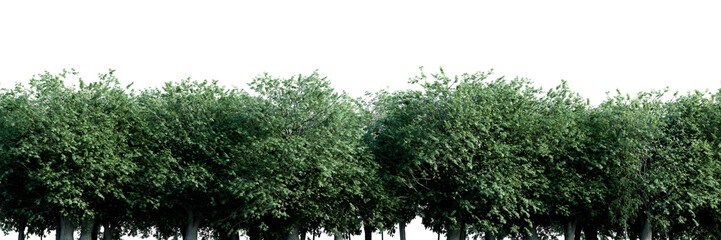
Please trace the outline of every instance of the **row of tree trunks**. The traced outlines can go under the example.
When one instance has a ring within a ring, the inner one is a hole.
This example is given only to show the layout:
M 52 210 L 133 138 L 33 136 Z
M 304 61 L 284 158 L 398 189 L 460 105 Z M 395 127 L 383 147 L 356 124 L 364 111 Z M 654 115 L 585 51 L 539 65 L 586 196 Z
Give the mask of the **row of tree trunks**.
M 564 235 L 564 240 L 580 240 L 582 230 L 586 239 L 591 240 L 598 240 L 598 229 L 592 225 L 580 227 L 578 218 L 574 218 L 567 223 Z M 75 229 L 73 224 L 67 217 L 61 216 L 58 222 L 58 231 L 56 235 L 56 240 L 74 240 L 73 233 Z M 81 224 L 81 234 L 79 240 L 97 240 L 99 226 L 94 221 L 84 220 Z M 183 236 L 184 240 L 197 240 L 200 218 L 189 211 L 189 218 L 185 233 Z M 651 240 L 652 234 L 650 223 L 650 214 L 647 214 L 644 219 L 640 240 Z M 464 225 L 458 229 L 450 230 L 447 235 L 447 240 L 466 240 L 466 235 L 464 229 Z M 306 236 L 305 230 L 301 234 L 298 227 L 294 227 L 288 235 L 286 240 L 305 240 Z M 103 240 L 113 240 L 114 231 L 112 225 L 107 223 L 103 225 Z M 25 240 L 26 224 L 22 222 L 18 228 L 18 240 Z M 525 239 L 530 240 L 535 240 L 540 239 L 534 227 L 532 230 L 526 233 Z M 372 240 L 372 235 L 373 231 L 371 227 L 364 226 L 365 240 Z M 405 224 L 399 224 L 400 240 L 406 240 Z M 250 240 L 259 240 L 260 238 L 257 230 L 251 229 L 249 233 Z M 496 240 L 496 236 L 490 232 L 485 232 L 484 237 L 485 240 Z M 228 236 L 228 240 L 240 240 L 240 235 L 236 232 Z M 343 240 L 343 235 L 340 233 L 334 233 L 334 240 Z

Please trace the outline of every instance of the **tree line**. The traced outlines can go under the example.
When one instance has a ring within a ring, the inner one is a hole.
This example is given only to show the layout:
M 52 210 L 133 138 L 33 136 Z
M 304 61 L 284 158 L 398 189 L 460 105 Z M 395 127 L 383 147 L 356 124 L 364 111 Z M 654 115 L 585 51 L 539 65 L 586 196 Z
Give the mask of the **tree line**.
M 721 92 L 695 91 L 684 94 L 669 94 L 668 90 L 642 92 L 635 95 L 616 93 L 595 107 L 563 83 L 546 91 L 524 78 L 493 77 L 491 71 L 448 76 L 442 71 L 428 75 L 422 73 L 409 81 L 418 89 L 370 93 L 360 99 L 335 91 L 328 80 L 317 73 L 281 78 L 266 74 L 256 77 L 246 90 L 221 86 L 215 81 L 184 80 L 142 90 L 122 86 L 111 70 L 94 82 L 65 83 L 77 72 L 43 73 L 24 83 L 0 91 L 0 226 L 3 231 L 17 231 L 21 240 L 29 234 L 43 235 L 54 229 L 57 240 L 73 240 L 76 231 L 80 240 L 117 240 L 124 234 L 190 240 L 201 238 L 237 240 L 241 232 L 252 240 L 269 239 L 305 240 L 327 232 L 339 239 L 364 232 L 369 240 L 373 231 L 397 233 L 405 240 L 405 225 L 419 216 L 424 226 L 452 240 L 476 238 L 547 239 L 562 236 L 566 239 L 719 239 L 721 228 Z

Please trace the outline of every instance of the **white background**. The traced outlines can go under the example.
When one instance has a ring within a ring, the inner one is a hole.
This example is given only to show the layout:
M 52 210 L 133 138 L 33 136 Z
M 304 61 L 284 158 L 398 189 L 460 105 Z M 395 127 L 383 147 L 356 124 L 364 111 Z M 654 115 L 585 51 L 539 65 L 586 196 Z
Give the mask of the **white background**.
M 261 1 L 246 2 L 196 1 L 24 1 L 3 1 L 0 5 L 0 87 L 12 87 L 15 82 L 25 82 L 35 74 L 46 70 L 55 73 L 64 68 L 75 68 L 87 82 L 112 67 L 123 84 L 134 82 L 136 88 L 155 87 L 165 82 L 191 77 L 195 79 L 216 79 L 225 85 L 244 88 L 253 77 L 265 72 L 284 77 L 300 73 L 308 74 L 316 69 L 332 81 L 334 87 L 356 96 L 386 88 L 393 90 L 408 88 L 407 79 L 419 73 L 418 67 L 424 66 L 427 72 L 435 72 L 441 65 L 450 74 L 495 69 L 497 76 L 526 77 L 547 89 L 566 79 L 573 89 L 597 105 L 609 91 L 635 92 L 666 87 L 682 93 L 694 89 L 716 91 L 721 85 L 721 6 L 714 1 L 430 1 Z M 425 231 L 416 221 L 408 227 L 409 239 L 436 239 L 436 235 Z M 16 239 L 13 232 L 0 240 Z

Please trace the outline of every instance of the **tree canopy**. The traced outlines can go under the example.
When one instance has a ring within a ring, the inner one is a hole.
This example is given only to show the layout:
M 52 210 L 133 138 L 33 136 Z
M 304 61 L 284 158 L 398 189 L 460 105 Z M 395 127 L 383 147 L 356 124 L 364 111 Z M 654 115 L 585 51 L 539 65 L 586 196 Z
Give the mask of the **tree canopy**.
M 216 81 L 184 79 L 155 88 L 137 90 L 120 84 L 112 70 L 91 82 L 77 78 L 75 70 L 40 74 L 27 83 L 0 90 L 0 229 L 19 232 L 19 240 L 30 234 L 44 235 L 55 230 L 59 240 L 71 240 L 77 228 L 81 240 L 114 240 L 125 234 L 192 240 L 206 238 L 233 240 L 244 234 L 253 239 L 299 239 L 325 232 L 340 237 L 364 232 L 401 230 L 415 217 L 420 217 L 424 226 L 451 239 L 464 239 L 474 235 L 491 239 L 507 237 L 515 239 L 547 239 L 562 235 L 567 239 L 680 239 L 721 237 L 721 127 L 721 92 L 697 91 L 681 94 L 663 90 L 651 90 L 633 95 L 617 92 L 595 107 L 564 82 L 546 91 L 527 79 L 496 76 L 491 71 L 449 76 L 442 70 L 426 75 L 424 71 L 410 80 L 416 90 L 380 91 L 357 99 L 331 88 L 331 82 L 317 72 L 283 78 L 265 74 L 257 76 L 245 89 L 223 87 Z

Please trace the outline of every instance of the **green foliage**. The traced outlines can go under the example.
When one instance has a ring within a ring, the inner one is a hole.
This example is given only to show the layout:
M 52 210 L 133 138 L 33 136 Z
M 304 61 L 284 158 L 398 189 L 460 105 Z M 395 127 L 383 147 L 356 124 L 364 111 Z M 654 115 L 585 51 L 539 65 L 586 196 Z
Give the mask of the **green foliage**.
M 132 107 L 132 100 L 125 88 L 121 87 L 111 71 L 107 74 L 100 74 L 100 81 L 87 84 L 79 79 L 79 86 L 68 86 L 63 82 L 67 77 L 75 75 L 77 72 L 64 72 L 58 75 L 48 73 L 42 74 L 30 81 L 30 89 L 19 85 L 16 89 L 5 92 L 12 103 L 4 106 L 12 106 L 3 127 L 9 135 L 3 138 L 3 168 L 10 176 L 4 175 L 17 181 L 16 185 L 24 185 L 24 189 L 7 190 L 3 191 L 11 200 L 23 204 L 15 208 L 22 211 L 23 219 L 38 227 L 35 231 L 39 232 L 51 225 L 60 214 L 74 219 L 90 219 L 108 209 L 103 209 L 103 202 L 109 199 L 123 199 L 122 186 L 131 180 L 134 167 L 133 158 L 135 154 L 128 149 L 127 138 L 131 124 L 129 114 Z
M 412 80 L 421 84 L 424 90 L 420 92 L 412 91 L 398 94 L 389 101 L 388 113 L 379 121 L 383 126 L 377 136 L 376 157 L 399 181 L 413 190 L 425 225 L 437 231 L 447 231 L 455 229 L 462 224 L 470 224 L 480 231 L 517 231 L 521 225 L 510 224 L 528 218 L 541 206 L 535 197 L 526 195 L 539 186 L 540 170 L 534 167 L 536 144 L 532 134 L 537 126 L 540 101 L 537 96 L 540 90 L 531 86 L 530 82 L 524 79 L 507 80 L 503 77 L 488 81 L 488 73 L 466 74 L 449 79 L 441 70 L 430 82 L 424 74 Z
M 285 79 L 276 78 L 266 74 L 254 79 L 250 86 L 264 103 L 264 110 L 259 112 L 258 116 L 266 126 L 264 137 L 259 139 L 256 146 L 259 155 L 252 171 L 257 173 L 257 189 L 269 193 L 265 197 L 270 198 L 271 207 L 262 214 L 264 223 L 271 225 L 296 226 L 310 230 L 322 227 L 330 231 L 337 230 L 348 232 L 359 228 L 359 219 L 355 217 L 358 210 L 353 201 L 360 198 L 367 171 L 364 165 L 367 161 L 366 150 L 361 141 L 364 131 L 365 124 L 360 103 L 344 94 L 338 94 L 330 86 L 330 82 L 315 73 L 305 76 L 300 75 Z
M 184 80 L 137 93 L 120 85 L 112 70 L 91 84 L 75 78 L 75 71 L 40 74 L 26 85 L 0 90 L 0 226 L 5 232 L 28 226 L 31 233 L 40 234 L 55 228 L 60 215 L 75 222 L 88 220 L 122 229 L 124 234 L 153 234 L 162 238 L 185 234 L 184 228 L 199 220 L 203 234 L 223 239 L 240 230 L 256 233 L 266 239 L 284 238 L 290 231 L 359 233 L 361 226 L 388 231 L 421 215 L 425 226 L 439 232 L 465 230 L 517 237 L 537 231 L 544 237 L 553 237 L 569 222 L 581 219 L 580 227 L 606 235 L 638 234 L 644 221 L 650 221 L 655 237 L 666 236 L 704 238 L 721 235 L 721 195 L 719 191 L 721 171 L 721 93 L 696 92 L 668 97 L 665 91 L 642 92 L 635 96 L 617 94 L 592 107 L 564 83 L 544 92 L 525 78 L 508 79 L 481 72 L 450 77 L 442 71 L 410 79 L 420 90 L 382 91 L 360 100 L 335 91 L 317 72 L 280 79 L 264 73 L 250 82 L 250 92 L 219 86 L 217 82 Z

